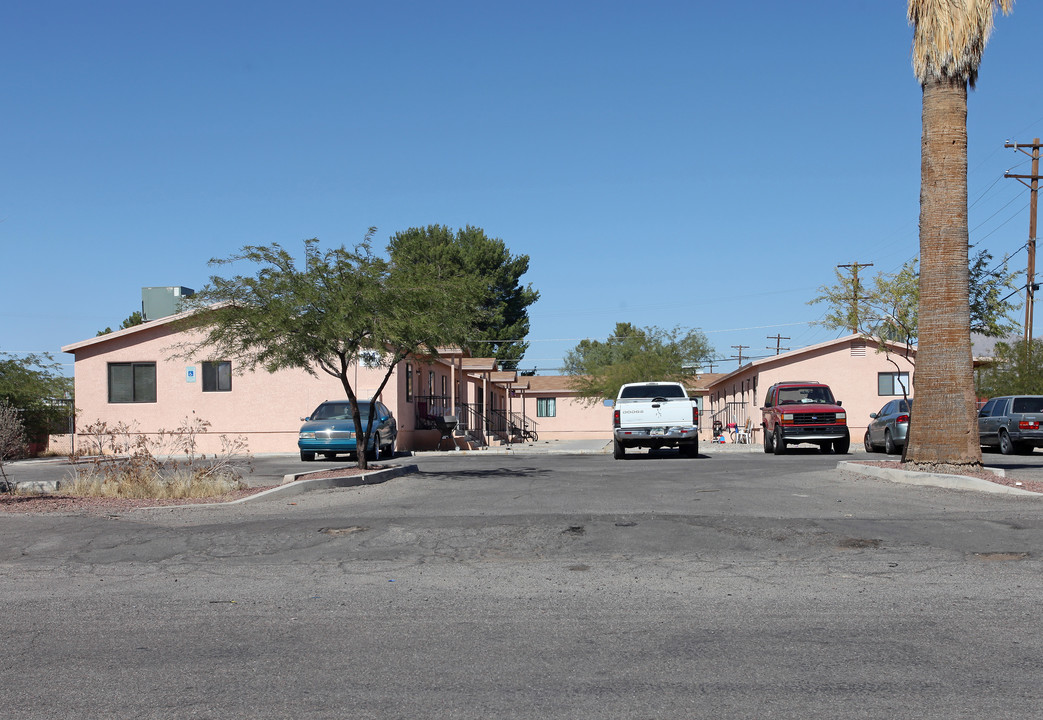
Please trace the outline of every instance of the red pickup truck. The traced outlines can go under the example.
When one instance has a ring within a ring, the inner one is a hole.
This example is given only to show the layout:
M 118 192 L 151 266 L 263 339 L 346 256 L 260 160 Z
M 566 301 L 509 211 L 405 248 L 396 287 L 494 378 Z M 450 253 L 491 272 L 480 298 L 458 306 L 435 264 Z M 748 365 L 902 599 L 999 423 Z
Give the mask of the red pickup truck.
M 813 381 L 788 381 L 774 384 L 768 390 L 762 410 L 764 449 L 765 453 L 784 454 L 788 444 L 810 443 L 818 445 L 822 452 L 834 451 L 839 454 L 847 454 L 850 444 L 850 436 L 846 421 L 846 412 L 834 397 L 828 385 Z

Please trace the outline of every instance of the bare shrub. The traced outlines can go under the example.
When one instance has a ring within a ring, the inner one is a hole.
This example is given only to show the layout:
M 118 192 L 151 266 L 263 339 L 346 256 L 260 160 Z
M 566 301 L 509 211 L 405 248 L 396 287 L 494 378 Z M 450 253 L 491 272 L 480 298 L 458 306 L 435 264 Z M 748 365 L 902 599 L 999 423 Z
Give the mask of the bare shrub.
M 13 484 L 9 480 L 4 466 L 7 460 L 23 456 L 25 450 L 26 442 L 24 426 L 18 410 L 10 405 L 6 400 L 0 400 L 0 491 L 10 492 L 13 488 Z
M 198 452 L 197 436 L 208 432 L 211 423 L 202 419 L 186 417 L 175 430 L 160 430 L 154 434 L 144 434 L 123 421 L 112 426 L 100 420 L 86 426 L 83 431 L 84 444 L 93 458 L 89 463 L 77 467 L 62 485 L 63 493 L 82 496 L 167 499 L 220 496 L 247 486 L 243 478 L 252 468 L 245 438 L 220 436 L 221 451 L 209 456 Z

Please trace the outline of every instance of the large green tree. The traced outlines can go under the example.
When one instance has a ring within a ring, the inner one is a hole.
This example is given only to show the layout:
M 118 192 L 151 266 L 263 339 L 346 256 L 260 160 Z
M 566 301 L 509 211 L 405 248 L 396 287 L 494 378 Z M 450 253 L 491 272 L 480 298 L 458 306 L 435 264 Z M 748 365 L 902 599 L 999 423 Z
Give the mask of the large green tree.
M 41 442 L 50 434 L 68 432 L 68 422 L 70 417 L 73 380 L 61 374 L 61 367 L 50 354 L 44 353 L 17 356 L 0 351 L 0 398 L 18 411 L 26 436 L 30 442 Z
M 1009 12 L 1014 0 L 908 0 L 907 17 L 913 28 L 912 68 L 922 87 L 921 189 L 920 198 L 920 295 L 917 366 L 915 379 L 916 409 L 911 418 L 905 461 L 920 469 L 981 467 L 981 453 L 977 433 L 970 333 L 970 303 L 968 295 L 967 108 L 967 88 L 975 83 L 982 56 L 993 27 L 996 8 Z
M 826 312 L 819 324 L 834 329 L 853 328 L 873 338 L 913 344 L 918 338 L 920 296 L 918 258 L 906 262 L 898 271 L 877 273 L 866 281 L 858 280 L 857 287 L 855 276 L 836 270 L 836 283 L 818 288 L 819 294 L 808 305 L 826 304 Z M 1012 315 L 1021 305 L 1006 302 L 1010 294 L 1017 291 L 1014 281 L 1017 273 L 1009 272 L 1007 260 L 994 264 L 992 254 L 982 248 L 975 255 L 968 269 L 968 292 L 971 332 L 991 337 L 1009 336 L 1019 325 Z
M 481 278 L 484 293 L 474 335 L 464 344 L 475 356 L 496 358 L 502 369 L 515 369 L 528 347 L 529 320 L 527 308 L 540 297 L 531 284 L 521 285 L 521 278 L 529 269 L 529 255 L 513 255 L 501 239 L 489 237 L 481 228 L 469 226 L 457 231 L 442 225 L 431 225 L 421 228 L 412 228 L 394 235 L 389 242 L 390 260 L 397 266 L 437 263 L 455 266 L 462 272 Z
M 564 357 L 564 373 L 570 376 L 570 384 L 587 403 L 592 405 L 605 398 L 614 398 L 622 384 L 645 381 L 684 381 L 692 376 L 694 369 L 711 358 L 715 353 L 704 334 L 696 330 L 666 329 L 655 327 L 638 328 L 628 323 L 618 323 L 612 336 L 603 341 L 584 339 Z
M 201 330 L 201 340 L 181 347 L 181 354 L 196 356 L 202 352 L 237 361 L 241 367 L 262 367 L 269 371 L 298 367 L 315 376 L 320 371 L 339 379 L 352 409 L 359 449 L 367 447 L 372 427 L 372 403 L 368 418 L 360 418 L 359 399 L 349 370 L 363 358 L 384 368 L 384 375 L 372 398 L 380 395 L 397 365 L 409 355 L 435 356 L 439 347 L 458 345 L 474 333 L 474 320 L 482 295 L 479 279 L 452 264 L 422 263 L 399 265 L 373 253 L 370 243 L 373 229 L 363 242 L 351 249 L 342 247 L 321 251 L 317 239 L 304 241 L 304 266 L 299 268 L 292 254 L 279 245 L 249 246 L 228 258 L 211 260 L 211 264 L 221 266 L 242 262 L 258 267 L 254 275 L 213 276 L 205 287 L 190 298 L 187 306 L 198 311 L 185 321 Z M 358 452 L 358 467 L 367 468 L 366 452 Z
M 977 374 L 977 390 L 979 397 L 990 397 L 1019 394 L 1043 394 L 1043 368 L 1038 359 L 1043 356 L 1043 340 L 1034 338 L 1028 346 L 1022 338 L 1011 342 L 997 342 L 994 348 L 992 362 L 980 368 Z

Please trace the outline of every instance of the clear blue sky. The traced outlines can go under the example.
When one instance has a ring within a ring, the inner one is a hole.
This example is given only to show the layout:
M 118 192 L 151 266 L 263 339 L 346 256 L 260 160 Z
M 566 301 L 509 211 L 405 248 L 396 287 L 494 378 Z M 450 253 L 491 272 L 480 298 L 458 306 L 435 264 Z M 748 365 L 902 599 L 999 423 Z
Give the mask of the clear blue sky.
M 698 2 L 266 2 L 57 2 L 9 3 L 0 25 L 3 113 L 0 122 L 0 351 L 53 353 L 66 364 L 60 346 L 88 338 L 140 308 L 141 286 L 203 286 L 212 270 L 206 263 L 248 244 L 280 243 L 292 249 L 311 236 L 328 246 L 357 243 L 375 225 L 380 246 L 396 231 L 429 224 L 476 225 L 532 259 L 528 280 L 543 294 L 531 312 L 531 346 L 522 366 L 551 371 L 581 338 L 606 338 L 617 322 L 701 328 L 722 357 L 765 355 L 779 333 L 786 348 L 829 340 L 839 333 L 812 325 L 825 308 L 806 304 L 842 263 L 875 263 L 869 272 L 894 270 L 917 253 L 921 92 L 909 65 L 911 34 L 902 0 Z M 1034 80 L 1043 5 L 1026 1 L 999 19 L 969 103 L 971 240 L 1025 267 L 1029 192 L 1003 171 L 1028 172 L 1026 157 L 1002 145 L 1043 135 L 1043 96 Z

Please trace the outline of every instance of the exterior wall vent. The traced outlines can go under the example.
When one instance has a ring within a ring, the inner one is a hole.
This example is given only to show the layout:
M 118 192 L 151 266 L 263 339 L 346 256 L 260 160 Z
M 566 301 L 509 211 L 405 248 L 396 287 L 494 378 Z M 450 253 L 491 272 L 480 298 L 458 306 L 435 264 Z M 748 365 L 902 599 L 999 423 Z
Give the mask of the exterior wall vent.
M 867 354 L 865 342 L 861 343 L 856 342 L 851 345 L 851 357 L 866 357 Z

